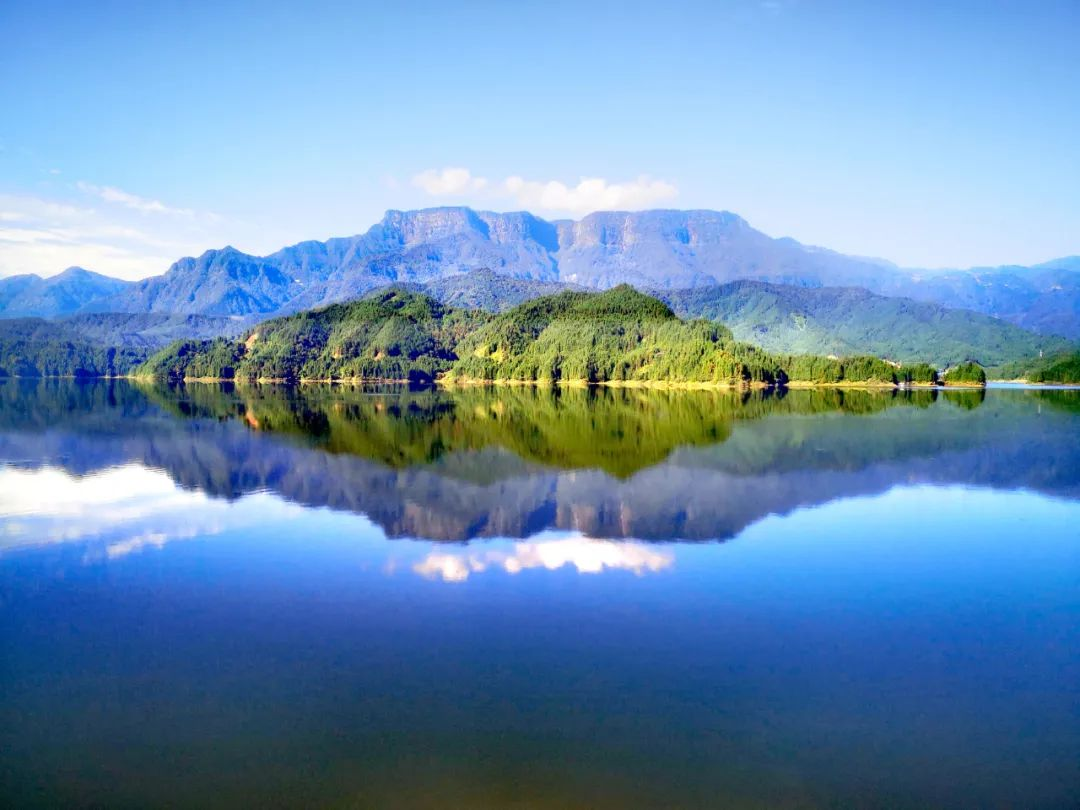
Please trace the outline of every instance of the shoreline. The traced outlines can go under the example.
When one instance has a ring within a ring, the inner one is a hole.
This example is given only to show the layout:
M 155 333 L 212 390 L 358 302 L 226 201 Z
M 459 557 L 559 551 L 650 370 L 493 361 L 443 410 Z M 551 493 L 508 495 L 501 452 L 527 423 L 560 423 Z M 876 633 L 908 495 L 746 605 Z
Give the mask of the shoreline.
M 544 387 L 577 388 L 599 387 L 646 390 L 708 390 L 741 391 L 778 389 L 799 390 L 828 389 L 891 390 L 899 391 L 918 390 L 983 390 L 992 385 L 1021 385 L 1037 388 L 1043 387 L 1080 389 L 1080 384 L 1066 383 L 1032 383 L 1014 380 L 988 380 L 986 384 L 906 383 L 902 384 L 877 381 L 854 382 L 848 381 L 826 382 L 792 381 L 782 384 L 758 382 L 652 381 L 608 381 L 592 383 L 584 380 L 529 380 L 453 378 L 442 377 L 423 382 L 397 378 L 303 378 L 299 380 L 288 380 L 284 378 L 227 378 L 205 377 L 177 379 L 164 379 L 148 375 L 129 375 L 116 376 L 58 375 L 21 377 L 13 375 L 0 378 L 0 382 L 6 379 L 107 381 L 120 380 L 143 383 L 164 382 L 170 383 L 303 386 L 316 385 L 410 385 L 426 387 L 455 388 L 482 387 Z

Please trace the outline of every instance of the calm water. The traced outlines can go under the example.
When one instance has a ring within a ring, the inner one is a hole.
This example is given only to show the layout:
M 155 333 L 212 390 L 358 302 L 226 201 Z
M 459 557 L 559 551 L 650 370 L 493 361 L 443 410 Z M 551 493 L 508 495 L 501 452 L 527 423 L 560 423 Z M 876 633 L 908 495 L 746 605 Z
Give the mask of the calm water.
M 1080 798 L 1080 392 L 1012 390 L 936 393 L 792 392 L 787 395 L 506 390 L 451 393 L 328 389 L 166 387 L 0 381 L 0 781 L 5 805 L 437 807 L 1068 807 Z

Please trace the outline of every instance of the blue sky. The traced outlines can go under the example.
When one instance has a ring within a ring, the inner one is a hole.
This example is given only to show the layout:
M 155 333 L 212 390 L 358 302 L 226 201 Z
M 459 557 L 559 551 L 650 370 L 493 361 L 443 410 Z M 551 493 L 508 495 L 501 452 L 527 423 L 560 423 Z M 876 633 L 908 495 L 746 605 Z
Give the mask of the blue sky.
M 695 3 L 227 3 L 57 3 L 8 0 L 0 5 L 0 274 L 58 272 L 71 263 L 130 278 L 160 273 L 177 257 L 226 244 L 261 254 L 299 240 L 363 232 L 388 209 L 459 203 L 497 210 L 529 209 L 547 218 L 577 216 L 599 208 L 715 208 L 735 211 L 769 234 L 922 267 L 1036 262 L 1080 251 L 1080 3 L 841 3 L 783 0 Z

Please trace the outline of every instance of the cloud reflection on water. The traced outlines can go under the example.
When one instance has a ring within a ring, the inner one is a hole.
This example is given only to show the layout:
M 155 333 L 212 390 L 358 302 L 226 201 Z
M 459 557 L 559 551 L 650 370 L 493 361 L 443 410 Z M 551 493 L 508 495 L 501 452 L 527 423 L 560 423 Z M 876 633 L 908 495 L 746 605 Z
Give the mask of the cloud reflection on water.
M 212 535 L 265 521 L 268 515 L 285 512 L 302 513 L 302 508 L 263 494 L 250 496 L 241 503 L 212 498 L 201 492 L 178 488 L 167 473 L 135 464 L 112 467 L 90 475 L 79 476 L 54 468 L 27 470 L 14 467 L 0 467 L 0 553 L 14 549 L 60 543 L 84 542 L 91 544 L 87 556 L 88 561 L 102 555 L 111 560 L 150 548 L 161 548 L 168 542 Z M 268 502 L 254 506 L 249 503 L 253 498 Z
M 472 574 L 499 568 L 512 575 L 527 569 L 555 570 L 572 565 L 580 574 L 597 574 L 607 570 L 628 570 L 638 576 L 658 572 L 671 567 L 674 562 L 674 554 L 669 550 L 660 550 L 643 543 L 611 541 L 577 537 L 567 539 L 515 543 L 510 551 L 498 550 L 453 552 L 433 551 L 413 566 L 413 571 L 426 578 L 454 582 L 466 581 Z

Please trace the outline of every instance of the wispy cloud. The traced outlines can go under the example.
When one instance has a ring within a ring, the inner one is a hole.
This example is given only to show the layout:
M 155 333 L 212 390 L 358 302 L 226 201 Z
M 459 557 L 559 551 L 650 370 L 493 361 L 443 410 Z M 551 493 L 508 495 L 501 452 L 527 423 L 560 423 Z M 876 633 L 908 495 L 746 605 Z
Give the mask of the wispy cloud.
M 187 217 L 194 217 L 197 213 L 191 209 L 171 207 L 158 200 L 143 197 L 112 186 L 100 186 L 83 181 L 79 181 L 76 186 L 80 191 L 97 197 L 106 202 L 120 205 L 130 209 L 144 213 L 162 214 Z
M 178 257 L 200 252 L 224 237 L 215 230 L 216 221 L 199 216 L 155 216 L 156 209 L 133 207 L 129 202 L 109 202 L 97 194 L 93 202 L 80 197 L 69 200 L 46 199 L 29 195 L 0 194 L 0 277 L 26 273 L 49 276 L 75 265 L 127 279 L 135 279 L 162 272 Z
M 477 196 L 485 198 L 513 200 L 514 205 L 538 211 L 583 214 L 599 210 L 631 210 L 650 207 L 673 199 L 679 194 L 675 184 L 643 175 L 631 180 L 611 183 L 604 178 L 592 177 L 581 178 L 574 186 L 557 180 L 531 180 L 515 175 L 495 184 L 484 177 L 473 175 L 469 169 L 458 167 L 448 167 L 441 169 L 429 169 L 414 176 L 411 184 L 433 196 Z

